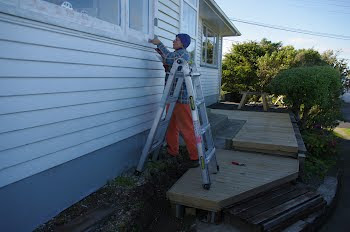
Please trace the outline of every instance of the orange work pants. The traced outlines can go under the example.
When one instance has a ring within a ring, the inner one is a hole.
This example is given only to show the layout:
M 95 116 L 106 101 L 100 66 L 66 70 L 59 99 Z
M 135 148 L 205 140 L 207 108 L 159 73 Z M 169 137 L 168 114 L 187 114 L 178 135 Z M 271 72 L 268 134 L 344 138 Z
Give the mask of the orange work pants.
M 176 103 L 168 128 L 166 136 L 166 140 L 168 145 L 168 153 L 174 156 L 178 155 L 179 151 L 179 133 L 181 133 L 185 141 L 188 152 L 191 160 L 198 160 L 198 154 L 197 150 L 194 130 L 191 113 L 190 108 L 188 104 L 184 104 Z

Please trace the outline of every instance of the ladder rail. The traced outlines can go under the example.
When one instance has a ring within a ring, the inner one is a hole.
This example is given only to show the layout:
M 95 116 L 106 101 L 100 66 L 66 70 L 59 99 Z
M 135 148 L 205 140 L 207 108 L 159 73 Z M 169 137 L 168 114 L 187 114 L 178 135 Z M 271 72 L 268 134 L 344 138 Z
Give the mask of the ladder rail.
M 166 104 L 169 97 L 170 90 L 172 87 L 175 77 L 176 72 L 181 64 L 181 63 L 177 62 L 176 61 L 171 69 L 167 82 L 164 89 L 162 97 L 159 103 L 157 112 L 150 131 L 148 136 L 144 147 L 138 164 L 136 169 L 138 172 L 142 172 L 144 168 L 144 165 L 148 157 L 153 144 L 153 141 L 156 135 L 161 119 L 162 116 L 165 109 Z M 172 114 L 172 112 L 175 106 L 176 102 L 175 102 L 171 104 L 171 108 L 170 109 L 169 114 Z M 174 91 L 175 94 L 175 90 L 180 91 L 181 87 L 178 82 L 177 85 Z
M 209 172 L 208 167 L 208 165 L 205 159 L 205 149 L 203 145 L 203 137 L 201 131 L 201 127 L 198 113 L 197 109 L 196 98 L 193 87 L 191 76 L 185 76 L 185 81 L 188 95 L 190 104 L 190 108 L 191 112 L 195 135 L 196 146 L 197 148 L 198 156 L 200 167 L 202 180 L 202 184 L 205 189 L 209 189 L 211 184 Z
M 216 157 L 216 151 L 211 133 L 210 124 L 208 120 L 203 92 L 200 83 L 199 74 L 191 73 L 188 63 L 184 59 L 179 58 L 174 63 L 167 80 L 159 106 L 145 145 L 142 152 L 136 171 L 141 172 L 148 157 L 151 152 L 156 151 L 153 155 L 153 160 L 157 158 L 160 146 L 164 144 L 166 133 L 177 101 L 183 84 L 185 83 L 188 96 L 194 130 L 195 138 L 201 173 L 203 188 L 209 190 L 211 185 L 209 169 L 215 173 L 219 172 Z M 171 93 L 174 83 L 175 85 L 174 91 Z M 162 119 L 165 111 L 166 116 Z

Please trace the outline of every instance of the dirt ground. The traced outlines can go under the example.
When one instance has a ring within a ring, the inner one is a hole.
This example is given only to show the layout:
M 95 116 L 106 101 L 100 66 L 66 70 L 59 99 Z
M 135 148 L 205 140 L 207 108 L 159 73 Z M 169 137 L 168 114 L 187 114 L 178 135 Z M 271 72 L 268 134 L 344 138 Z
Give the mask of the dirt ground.
M 183 220 L 177 219 L 169 202 L 166 198 L 166 191 L 189 169 L 187 168 L 188 154 L 185 147 L 180 147 L 180 158 L 176 161 L 168 159 L 162 159 L 156 162 L 152 162 L 148 164 L 145 171 L 139 176 L 134 176 L 134 170 L 130 170 L 126 172 L 121 176 L 108 183 L 96 192 L 83 199 L 64 211 L 48 222 L 36 229 L 35 232 L 68 231 L 99 231 L 103 232 L 114 231 L 153 231 L 196 231 L 193 229 L 195 221 L 195 217 L 187 217 Z M 102 208 L 107 213 L 106 217 L 101 218 L 96 222 L 87 223 L 85 227 L 81 223 L 86 218 L 97 217 Z

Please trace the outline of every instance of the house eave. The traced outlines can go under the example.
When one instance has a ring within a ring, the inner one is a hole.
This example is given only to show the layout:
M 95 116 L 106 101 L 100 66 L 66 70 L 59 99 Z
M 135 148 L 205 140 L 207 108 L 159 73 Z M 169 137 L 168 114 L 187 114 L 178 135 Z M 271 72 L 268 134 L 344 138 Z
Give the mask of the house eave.
M 215 28 L 220 35 L 220 36 L 224 37 L 229 36 L 240 36 L 241 34 L 239 31 L 227 16 L 217 4 L 214 0 L 201 0 L 199 5 L 199 9 L 200 17 L 208 24 L 213 28 Z

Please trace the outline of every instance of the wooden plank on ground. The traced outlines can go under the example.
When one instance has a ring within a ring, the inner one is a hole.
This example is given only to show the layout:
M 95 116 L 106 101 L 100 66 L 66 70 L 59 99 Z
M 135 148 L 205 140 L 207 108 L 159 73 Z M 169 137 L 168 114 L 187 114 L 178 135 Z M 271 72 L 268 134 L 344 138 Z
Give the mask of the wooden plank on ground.
M 299 220 L 312 213 L 322 209 L 326 206 L 326 201 L 320 196 L 317 197 L 305 203 L 294 208 L 283 214 L 282 214 L 276 218 L 265 223 L 261 226 L 267 231 L 280 231 L 284 228 Z
M 243 219 L 247 219 L 264 212 L 267 209 L 273 208 L 293 199 L 298 197 L 304 194 L 309 191 L 305 189 L 295 189 L 295 190 L 279 196 L 273 199 L 275 200 L 271 201 L 266 201 L 254 207 L 244 211 L 240 212 L 237 216 Z
M 279 196 L 283 195 L 294 190 L 295 190 L 295 186 L 294 186 L 289 183 L 287 183 L 287 184 L 279 186 L 271 190 L 272 191 L 264 192 L 263 194 L 254 196 L 254 197 L 240 202 L 232 206 L 230 206 L 229 211 L 232 215 L 236 215 L 240 213 L 256 206 L 272 200 Z
M 225 210 L 226 214 L 227 220 L 240 224 L 242 229 L 245 231 L 280 231 L 301 219 L 302 219 L 314 213 L 324 209 L 326 202 L 319 194 L 314 192 L 311 188 L 301 184 L 294 185 L 284 186 L 270 190 L 251 200 L 247 200 L 240 202 Z
M 275 216 L 283 213 L 283 212 L 302 204 L 306 202 L 319 197 L 319 194 L 317 194 L 313 192 L 308 192 L 303 195 L 297 198 L 291 200 L 268 210 L 263 213 L 257 215 L 248 219 L 249 222 L 253 224 L 259 224 L 265 221 L 267 221 L 274 217 L 277 217 Z

